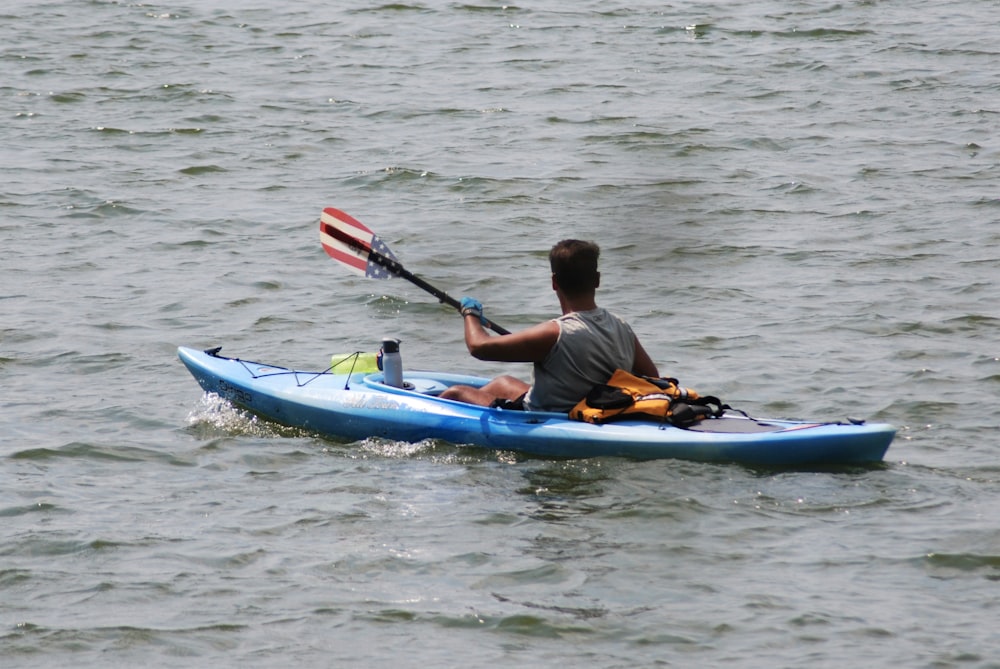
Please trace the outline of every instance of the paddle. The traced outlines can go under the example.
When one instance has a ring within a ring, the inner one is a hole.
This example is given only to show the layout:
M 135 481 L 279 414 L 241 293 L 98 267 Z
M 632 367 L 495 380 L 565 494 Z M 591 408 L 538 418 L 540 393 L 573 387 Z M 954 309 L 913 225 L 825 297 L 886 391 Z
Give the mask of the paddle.
M 323 248 L 329 256 L 356 274 L 369 278 L 386 279 L 395 276 L 405 279 L 434 296 L 441 302 L 460 310 L 461 306 L 457 300 L 406 270 L 399 262 L 383 241 L 363 224 L 344 212 L 332 207 L 323 209 L 320 224 L 320 238 Z M 507 330 L 487 319 L 486 326 L 499 334 L 511 334 Z

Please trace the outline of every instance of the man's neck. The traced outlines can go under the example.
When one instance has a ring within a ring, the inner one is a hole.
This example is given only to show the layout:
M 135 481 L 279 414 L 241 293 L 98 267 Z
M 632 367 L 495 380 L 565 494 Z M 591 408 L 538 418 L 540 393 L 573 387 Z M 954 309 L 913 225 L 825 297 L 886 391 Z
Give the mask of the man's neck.
M 558 293 L 560 305 L 563 315 L 573 312 L 585 311 L 589 311 L 597 308 L 594 294 L 588 294 L 571 297 Z

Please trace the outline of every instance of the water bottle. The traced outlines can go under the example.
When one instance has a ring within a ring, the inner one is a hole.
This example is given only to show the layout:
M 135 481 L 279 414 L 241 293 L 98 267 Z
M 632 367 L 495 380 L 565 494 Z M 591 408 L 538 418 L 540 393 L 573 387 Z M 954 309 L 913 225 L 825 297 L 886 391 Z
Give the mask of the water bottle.
M 402 375 L 402 362 L 399 350 L 400 340 L 386 337 L 382 341 L 381 358 L 384 381 L 385 384 L 400 388 L 404 386 Z

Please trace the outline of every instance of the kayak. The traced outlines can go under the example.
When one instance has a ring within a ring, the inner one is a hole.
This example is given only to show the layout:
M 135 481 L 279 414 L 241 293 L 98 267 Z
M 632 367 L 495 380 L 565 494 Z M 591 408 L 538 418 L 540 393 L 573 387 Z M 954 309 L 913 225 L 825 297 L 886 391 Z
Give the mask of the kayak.
M 462 374 L 405 370 L 402 388 L 386 384 L 384 374 L 374 366 L 372 356 L 345 356 L 345 361 L 323 372 L 305 371 L 223 356 L 218 348 L 204 351 L 180 346 L 177 355 L 205 391 L 213 393 L 262 418 L 329 437 L 356 440 L 373 437 L 409 442 L 436 439 L 452 443 L 554 458 L 585 458 L 612 456 L 643 460 L 672 458 L 708 462 L 733 462 L 753 465 L 792 466 L 860 464 L 881 462 L 894 437 L 895 429 L 891 425 L 853 420 L 845 423 L 808 422 L 751 418 L 732 411 L 685 428 L 645 420 L 628 420 L 597 425 L 570 419 L 567 414 L 482 407 L 438 397 L 451 384 L 482 386 L 490 379 Z

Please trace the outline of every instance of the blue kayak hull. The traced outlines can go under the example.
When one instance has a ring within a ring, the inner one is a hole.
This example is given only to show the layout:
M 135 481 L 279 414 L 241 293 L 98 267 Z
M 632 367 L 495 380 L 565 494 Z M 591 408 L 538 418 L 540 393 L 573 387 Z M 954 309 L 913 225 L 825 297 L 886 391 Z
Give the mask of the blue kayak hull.
M 432 439 L 547 457 L 574 458 L 617 456 L 639 459 L 675 458 L 689 460 L 775 466 L 861 464 L 881 462 L 896 433 L 888 424 L 808 423 L 778 420 L 753 420 L 740 416 L 704 421 L 705 425 L 691 430 L 648 422 L 626 421 L 597 426 L 572 420 L 562 413 L 516 411 L 479 407 L 436 397 L 451 384 L 482 385 L 487 379 L 467 375 L 427 372 L 406 372 L 407 389 L 383 385 L 381 373 L 336 374 L 293 370 L 182 347 L 177 354 L 203 389 L 268 420 L 329 436 L 352 440 L 376 437 L 409 442 Z

